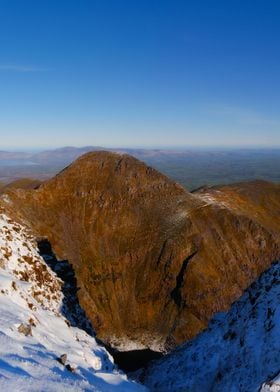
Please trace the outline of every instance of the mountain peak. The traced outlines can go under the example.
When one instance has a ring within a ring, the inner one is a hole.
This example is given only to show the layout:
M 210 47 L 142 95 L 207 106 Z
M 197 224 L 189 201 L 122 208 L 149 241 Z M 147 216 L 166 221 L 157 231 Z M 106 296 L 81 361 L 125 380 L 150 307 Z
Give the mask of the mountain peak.
M 194 336 L 207 326 L 208 321 L 216 311 L 226 310 L 260 274 L 274 261 L 280 257 L 279 223 L 280 201 L 278 185 L 267 183 L 263 192 L 257 184 L 246 184 L 205 189 L 192 194 L 165 176 L 129 155 L 100 151 L 87 153 L 36 190 L 11 190 L 8 194 L 8 203 L 2 201 L 6 208 L 17 212 L 38 235 L 47 236 L 57 254 L 61 257 L 69 260 L 76 272 L 79 288 L 79 298 L 99 338 L 105 342 L 122 349 L 151 347 L 156 350 L 165 350 Z

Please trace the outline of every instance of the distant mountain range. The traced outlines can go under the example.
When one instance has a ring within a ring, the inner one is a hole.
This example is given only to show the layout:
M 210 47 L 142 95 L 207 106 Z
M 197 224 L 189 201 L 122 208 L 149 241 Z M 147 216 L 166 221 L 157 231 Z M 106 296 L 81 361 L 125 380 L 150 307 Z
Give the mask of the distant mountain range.
M 280 149 L 247 149 L 221 149 L 217 148 L 205 149 L 181 149 L 183 150 L 167 149 L 127 148 L 110 148 L 99 146 L 92 146 L 76 147 L 69 146 L 50 150 L 41 151 L 36 153 L 5 151 L 0 151 L 0 164 L 14 160 L 17 161 L 27 162 L 36 164 L 69 163 L 76 159 L 80 156 L 88 152 L 95 151 L 108 151 L 129 154 L 139 159 L 152 158 L 172 158 L 183 159 L 187 157 L 227 157 L 239 155 L 239 157 L 251 155 L 268 156 L 266 155 L 277 156 L 280 154 Z
M 212 185 L 259 179 L 280 182 L 280 149 L 210 149 L 206 150 L 198 149 L 181 150 L 126 148 L 112 149 L 95 146 L 86 146 L 84 147 L 67 147 L 35 153 L 14 152 L 0 151 L 0 181 L 6 184 L 20 178 L 30 178 L 42 180 L 50 178 L 84 153 L 103 150 L 129 154 L 162 172 L 174 180 L 191 190 L 204 185 Z

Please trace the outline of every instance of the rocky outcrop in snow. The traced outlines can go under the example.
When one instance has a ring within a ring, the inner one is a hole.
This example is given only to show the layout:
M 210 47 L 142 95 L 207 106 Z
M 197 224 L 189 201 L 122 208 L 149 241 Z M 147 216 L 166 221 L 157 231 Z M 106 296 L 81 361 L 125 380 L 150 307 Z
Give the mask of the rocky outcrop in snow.
M 273 381 L 267 382 L 263 385 L 260 391 L 261 392 L 279 392 L 280 390 L 280 375 L 278 375 Z

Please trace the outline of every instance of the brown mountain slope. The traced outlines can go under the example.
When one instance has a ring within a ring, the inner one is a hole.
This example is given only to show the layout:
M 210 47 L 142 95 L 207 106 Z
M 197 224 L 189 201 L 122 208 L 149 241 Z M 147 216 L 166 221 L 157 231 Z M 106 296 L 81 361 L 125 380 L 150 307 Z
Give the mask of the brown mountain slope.
M 280 185 L 259 182 L 202 190 L 193 194 L 131 156 L 96 151 L 85 155 L 37 190 L 10 190 L 6 208 L 19 211 L 37 233 L 48 237 L 60 257 L 69 259 L 74 266 L 80 288 L 79 295 L 99 337 L 112 344 L 127 346 L 128 342 L 136 342 L 138 346 L 162 347 L 181 342 L 193 336 L 205 327 L 213 312 L 226 309 L 258 275 L 280 256 Z
M 26 178 L 22 178 L 13 181 L 7 184 L 1 184 L 0 182 L 0 193 L 3 193 L 7 191 L 7 189 L 13 188 L 18 189 L 35 189 L 39 187 L 42 183 L 42 181 L 36 179 Z

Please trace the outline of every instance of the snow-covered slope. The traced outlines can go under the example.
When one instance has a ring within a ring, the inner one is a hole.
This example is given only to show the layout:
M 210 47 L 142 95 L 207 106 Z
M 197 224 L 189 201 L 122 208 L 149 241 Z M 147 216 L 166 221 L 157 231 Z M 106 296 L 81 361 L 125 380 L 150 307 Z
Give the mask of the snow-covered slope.
M 115 392 L 130 391 L 145 391 L 144 387 L 128 380 L 125 375 L 116 370 L 111 357 L 104 348 L 97 344 L 95 339 L 82 330 L 69 326 L 69 322 L 63 317 L 60 311 L 62 302 L 61 282 L 45 263 L 38 252 L 35 240 L 25 227 L 14 222 L 3 214 L 0 214 L 0 391 L 52 392 L 63 391 L 111 391 Z M 68 354 L 64 365 L 57 360 L 62 354 Z
M 259 278 L 231 308 L 229 312 L 217 314 L 210 323 L 208 328 L 192 341 L 182 346 L 159 361 L 152 364 L 145 376 L 145 382 L 147 386 L 156 391 L 213 392 L 252 392 L 259 391 L 263 383 L 267 382 L 261 391 L 280 392 L 280 376 L 273 381 L 269 382 L 280 371 L 280 264 L 276 263 Z

